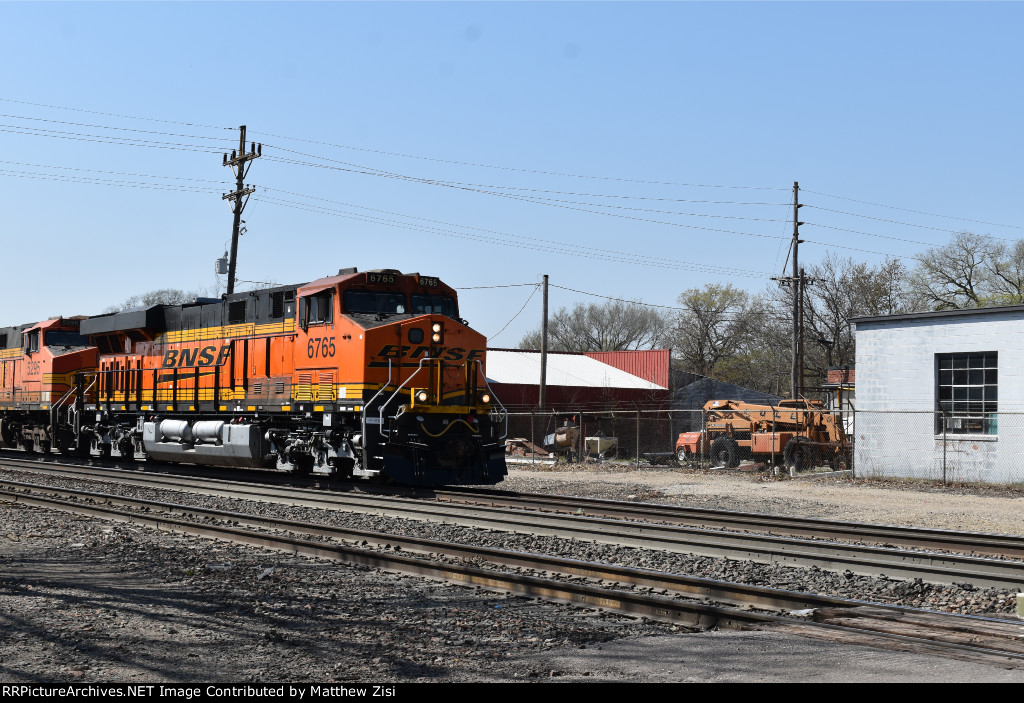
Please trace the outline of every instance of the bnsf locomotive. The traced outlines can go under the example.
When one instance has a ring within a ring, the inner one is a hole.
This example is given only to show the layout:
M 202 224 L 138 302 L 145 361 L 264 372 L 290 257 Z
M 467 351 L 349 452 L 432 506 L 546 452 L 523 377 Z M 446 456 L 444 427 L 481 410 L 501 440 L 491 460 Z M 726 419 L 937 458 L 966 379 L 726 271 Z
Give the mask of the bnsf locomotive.
M 177 305 L 158 305 L 91 317 L 53 319 L 35 324 L 0 329 L 0 447 L 86 456 L 141 458 L 215 466 L 258 467 L 416 484 L 495 484 L 507 474 L 504 456 L 506 413 L 489 389 L 484 372 L 486 340 L 459 318 L 456 292 L 437 278 L 388 270 L 360 272 L 353 268 L 307 284 L 276 287 Z

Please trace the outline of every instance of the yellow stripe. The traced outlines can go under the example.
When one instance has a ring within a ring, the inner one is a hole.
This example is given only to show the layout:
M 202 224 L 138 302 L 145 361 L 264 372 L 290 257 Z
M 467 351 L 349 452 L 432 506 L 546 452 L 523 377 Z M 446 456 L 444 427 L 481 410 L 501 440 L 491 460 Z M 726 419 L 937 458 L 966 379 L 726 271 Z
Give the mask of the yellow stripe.
M 154 341 L 161 344 L 167 344 L 196 341 L 206 341 L 216 339 L 243 338 L 258 335 L 284 334 L 295 331 L 295 319 L 279 322 L 259 324 L 245 323 L 188 330 L 183 330 L 158 334 Z

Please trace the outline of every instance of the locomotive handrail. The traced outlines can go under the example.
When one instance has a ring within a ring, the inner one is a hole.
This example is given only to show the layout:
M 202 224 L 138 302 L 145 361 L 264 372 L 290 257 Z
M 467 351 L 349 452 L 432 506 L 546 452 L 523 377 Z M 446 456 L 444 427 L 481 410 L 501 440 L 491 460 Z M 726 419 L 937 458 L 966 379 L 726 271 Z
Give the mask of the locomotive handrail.
M 67 411 L 69 420 L 74 428 L 76 433 L 80 430 L 80 425 L 78 415 L 80 414 L 74 405 L 69 405 Z M 77 387 L 73 387 L 58 401 L 58 405 L 54 406 L 53 423 L 56 426 L 56 415 L 55 410 L 68 396 L 77 391 Z M 89 386 L 82 390 L 82 399 L 86 398 L 88 393 L 96 383 L 98 377 L 94 375 Z
M 404 381 L 397 387 L 390 397 L 381 404 L 379 412 L 380 422 L 380 431 L 383 436 L 389 437 L 389 432 L 385 430 L 384 421 L 384 412 L 389 403 L 397 397 L 399 393 L 419 372 L 423 370 L 423 363 L 426 361 L 432 361 L 431 357 L 428 356 L 420 359 L 418 368 Z M 389 382 L 390 380 L 390 358 L 389 360 Z
M 384 391 L 387 387 L 391 385 L 392 369 L 392 362 L 390 358 L 388 358 L 388 378 L 387 383 L 383 384 L 377 392 L 364 407 L 362 426 L 363 436 L 365 438 L 367 434 L 366 427 L 366 419 L 368 412 L 372 410 L 373 403 Z
M 479 368 L 480 373 L 484 380 L 484 383 L 495 402 L 497 403 L 501 410 L 500 416 L 504 423 L 504 432 L 499 438 L 499 440 L 504 440 L 508 434 L 508 412 L 491 388 L 482 367 L 482 361 L 476 358 L 475 363 Z

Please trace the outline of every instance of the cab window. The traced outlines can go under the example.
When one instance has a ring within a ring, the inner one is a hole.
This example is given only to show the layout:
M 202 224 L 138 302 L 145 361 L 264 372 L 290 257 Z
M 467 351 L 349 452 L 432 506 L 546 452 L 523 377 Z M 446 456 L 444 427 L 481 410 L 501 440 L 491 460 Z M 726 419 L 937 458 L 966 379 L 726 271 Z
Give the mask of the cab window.
M 457 317 L 457 310 L 455 300 L 450 296 L 443 295 L 413 294 L 411 298 L 412 307 L 411 312 L 414 314 L 441 314 L 453 319 Z
M 88 346 L 86 339 L 81 335 L 75 332 L 59 330 L 50 330 L 45 333 L 45 346 L 60 346 L 67 347 Z
M 328 290 L 312 295 L 301 298 L 300 301 L 301 306 L 300 315 L 304 326 L 311 324 L 327 324 L 333 322 L 333 291 Z
M 396 314 L 405 313 L 407 308 L 404 294 L 390 291 L 359 291 L 349 290 L 344 293 L 344 306 L 345 312 L 350 313 Z

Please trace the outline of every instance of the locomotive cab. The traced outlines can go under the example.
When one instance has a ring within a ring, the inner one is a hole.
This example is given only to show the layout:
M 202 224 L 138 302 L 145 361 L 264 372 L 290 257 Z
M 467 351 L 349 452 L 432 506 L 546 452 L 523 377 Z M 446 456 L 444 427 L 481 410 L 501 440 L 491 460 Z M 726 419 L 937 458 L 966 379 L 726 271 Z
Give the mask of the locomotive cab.
M 435 278 L 385 269 L 360 273 L 351 270 L 305 285 L 298 290 L 298 330 L 294 349 L 299 409 L 322 413 L 324 427 L 330 427 L 326 465 L 340 474 L 424 484 L 494 483 L 504 478 L 504 411 L 494 401 L 483 374 L 486 340 L 459 319 L 456 292 Z M 321 461 L 314 461 L 314 471 L 320 470 Z

